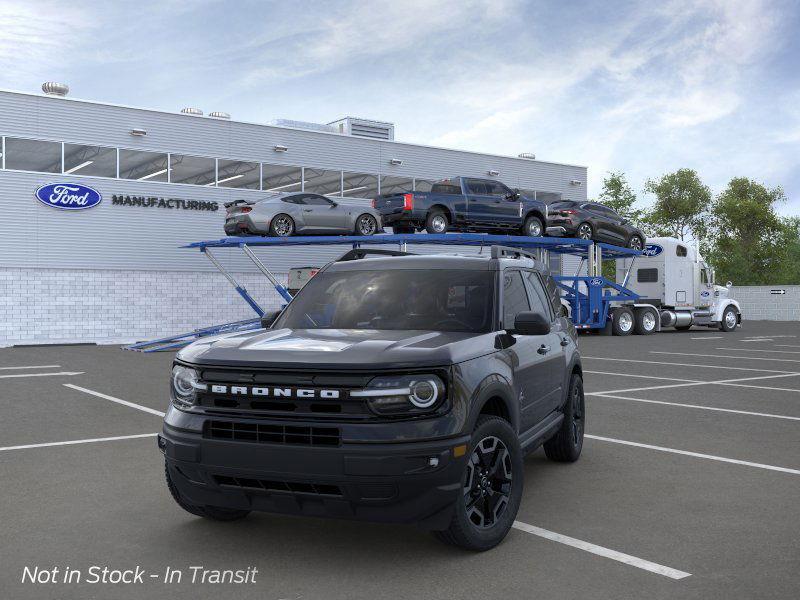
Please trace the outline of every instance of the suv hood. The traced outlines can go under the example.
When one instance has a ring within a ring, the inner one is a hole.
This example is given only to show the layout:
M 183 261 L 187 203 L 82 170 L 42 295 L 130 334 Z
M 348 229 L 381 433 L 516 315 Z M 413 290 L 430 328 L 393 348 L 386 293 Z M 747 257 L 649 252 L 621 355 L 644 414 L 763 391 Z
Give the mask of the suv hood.
M 269 368 L 348 369 L 359 370 L 415 368 L 451 365 L 494 352 L 494 333 L 484 334 L 457 332 L 376 330 L 302 329 L 279 329 L 229 334 L 204 339 L 193 343 L 177 353 L 177 359 L 195 364 L 222 366 L 243 366 Z

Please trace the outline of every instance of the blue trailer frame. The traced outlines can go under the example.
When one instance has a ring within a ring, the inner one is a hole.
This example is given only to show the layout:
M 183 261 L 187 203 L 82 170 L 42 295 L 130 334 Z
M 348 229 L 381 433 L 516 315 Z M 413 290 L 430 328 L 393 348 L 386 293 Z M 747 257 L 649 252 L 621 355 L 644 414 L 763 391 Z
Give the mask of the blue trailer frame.
M 313 236 L 280 238 L 248 236 L 244 237 L 231 237 L 188 244 L 182 248 L 200 250 L 228 280 L 238 293 L 257 315 L 256 319 L 207 327 L 182 334 L 134 344 L 125 348 L 145 352 L 177 349 L 202 337 L 234 331 L 245 331 L 259 328 L 264 310 L 245 288 L 226 270 L 212 252 L 217 248 L 238 248 L 244 251 L 257 268 L 269 279 L 277 293 L 288 302 L 293 297 L 250 248 L 257 247 L 278 247 L 316 245 L 349 245 L 354 249 L 362 246 L 397 245 L 404 251 L 408 244 L 452 245 L 490 248 L 497 245 L 528 252 L 539 251 L 538 260 L 544 260 L 545 252 L 567 255 L 576 255 L 596 265 L 604 258 L 619 258 L 634 257 L 642 253 L 635 250 L 582 239 L 462 233 L 458 234 L 386 234 L 367 237 L 355 236 Z M 591 273 L 587 276 L 553 276 L 570 306 L 572 321 L 578 329 L 597 329 L 606 327 L 612 302 L 627 301 L 634 302 L 640 297 L 624 286 L 603 277 L 601 273 Z

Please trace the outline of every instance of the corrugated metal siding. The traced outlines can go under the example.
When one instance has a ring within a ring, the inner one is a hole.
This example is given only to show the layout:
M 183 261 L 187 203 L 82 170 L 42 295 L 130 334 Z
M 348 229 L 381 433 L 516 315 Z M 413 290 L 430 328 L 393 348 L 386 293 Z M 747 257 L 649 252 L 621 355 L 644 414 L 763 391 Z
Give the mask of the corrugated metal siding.
M 376 140 L 107 105 L 0 91 L 0 135 L 5 135 L 148 150 L 389 175 L 435 179 L 455 175 L 484 177 L 490 168 L 501 172 L 497 178 L 512 187 L 563 193 L 563 197 L 580 201 L 586 198 L 586 168 Z M 197 252 L 178 250 L 178 246 L 193 241 L 223 237 L 224 209 L 214 213 L 111 205 L 112 194 L 152 196 L 223 202 L 263 194 L 257 191 L 22 172 L 0 171 L 0 208 L 4 217 L 0 222 L 0 250 L 5 267 L 159 270 L 206 270 L 213 267 Z M 35 201 L 33 194 L 38 185 L 69 180 L 93 187 L 102 193 L 105 201 L 97 207 L 86 211 L 58 211 Z M 286 272 L 290 266 L 320 265 L 342 252 L 342 248 L 272 249 L 268 264 L 278 272 Z M 250 263 L 234 252 L 219 252 L 226 265 L 235 270 L 252 271 Z M 431 247 L 432 252 L 456 251 L 471 254 L 470 249 Z M 131 137 L 131 128 L 146 129 L 147 137 Z M 277 143 L 289 147 L 286 153 L 276 153 L 273 148 Z M 401 158 L 403 165 L 389 166 L 391 158 Z M 582 186 L 571 185 L 570 180 L 582 181 Z

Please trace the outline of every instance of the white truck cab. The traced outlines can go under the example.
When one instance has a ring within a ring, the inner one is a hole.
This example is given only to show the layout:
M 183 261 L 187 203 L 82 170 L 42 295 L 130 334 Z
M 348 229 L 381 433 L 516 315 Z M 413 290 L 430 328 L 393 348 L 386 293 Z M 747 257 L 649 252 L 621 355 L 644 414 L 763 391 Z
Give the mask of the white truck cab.
M 641 256 L 617 260 L 615 280 L 640 296 L 636 306 L 649 305 L 658 311 L 660 327 L 673 327 L 679 330 L 688 330 L 692 325 L 716 327 L 724 331 L 733 331 L 741 322 L 741 312 L 739 304 L 730 297 L 730 282 L 724 287 L 715 284 L 713 269 L 706 264 L 696 249 L 674 237 L 649 238 Z

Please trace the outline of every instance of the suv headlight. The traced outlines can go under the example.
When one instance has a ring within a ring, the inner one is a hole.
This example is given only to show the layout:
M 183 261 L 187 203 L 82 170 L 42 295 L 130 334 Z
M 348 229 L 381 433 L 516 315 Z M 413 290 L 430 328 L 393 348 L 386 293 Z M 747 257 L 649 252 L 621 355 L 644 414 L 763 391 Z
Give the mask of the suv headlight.
M 405 375 L 377 377 L 371 380 L 366 388 L 349 392 L 352 398 L 364 398 L 372 411 L 380 415 L 409 415 L 429 413 L 437 409 L 446 398 L 445 384 L 439 376 L 431 374 Z
M 200 383 L 199 373 L 194 369 L 180 365 L 175 365 L 172 370 L 171 381 L 171 396 L 173 403 L 179 408 L 188 408 L 195 405 L 197 400 L 197 391 L 208 389 L 205 384 Z

